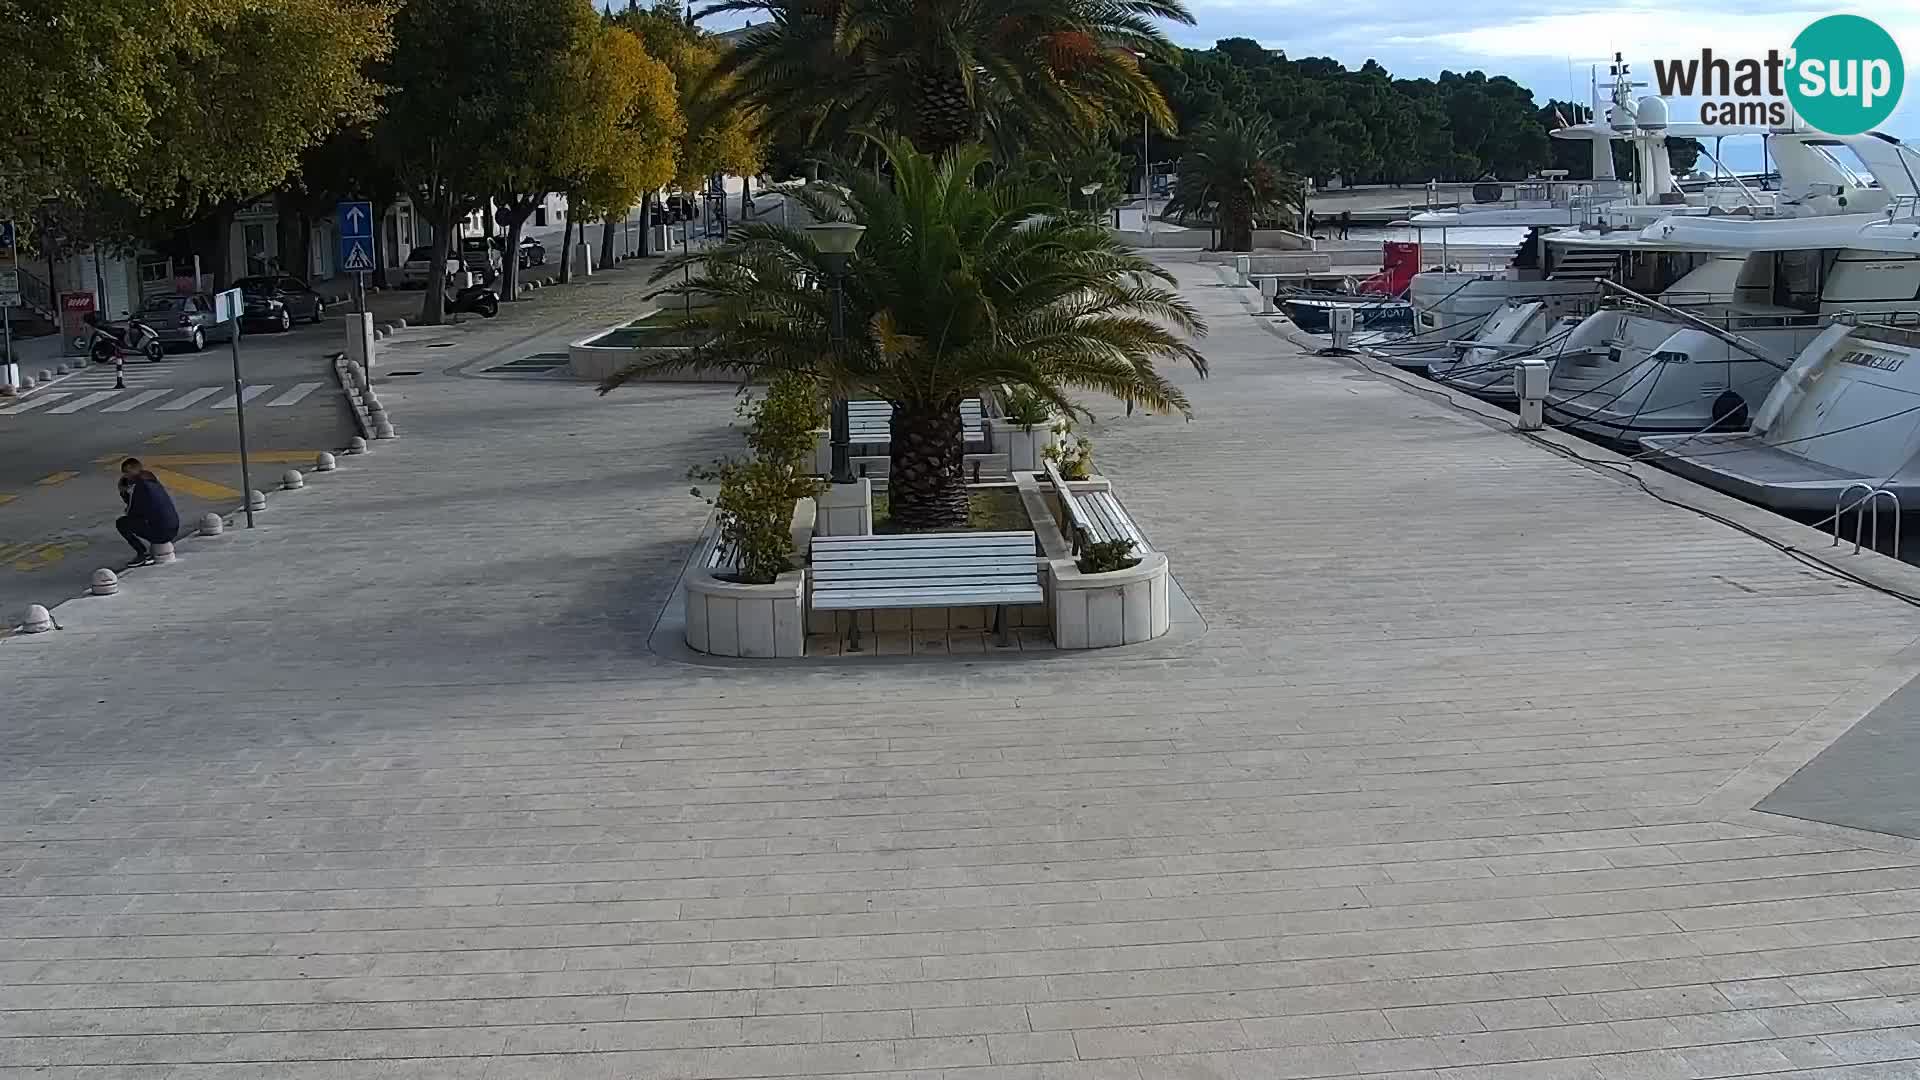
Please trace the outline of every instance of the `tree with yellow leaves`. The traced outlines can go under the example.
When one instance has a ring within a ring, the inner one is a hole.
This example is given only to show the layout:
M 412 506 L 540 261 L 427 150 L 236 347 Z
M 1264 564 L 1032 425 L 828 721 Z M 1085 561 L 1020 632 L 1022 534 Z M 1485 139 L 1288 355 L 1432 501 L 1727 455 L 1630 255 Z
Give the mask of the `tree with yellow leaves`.
M 645 44 L 647 51 L 671 68 L 679 98 L 680 110 L 688 122 L 679 140 L 672 183 L 683 191 L 703 190 L 709 176 L 719 173 L 749 177 L 761 168 L 764 146 L 757 107 L 745 104 L 713 107 L 717 92 L 729 85 L 726 79 L 715 79 L 713 73 L 725 53 L 726 45 L 686 22 L 675 0 L 662 0 L 648 11 L 633 6 L 614 17 L 613 24 L 633 31 Z M 642 202 L 649 222 L 654 192 L 650 187 Z

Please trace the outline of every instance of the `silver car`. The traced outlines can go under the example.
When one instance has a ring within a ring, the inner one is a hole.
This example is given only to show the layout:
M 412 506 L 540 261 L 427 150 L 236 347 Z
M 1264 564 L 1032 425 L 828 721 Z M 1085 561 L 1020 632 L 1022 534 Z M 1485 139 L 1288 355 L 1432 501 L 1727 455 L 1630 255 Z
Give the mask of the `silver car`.
M 163 346 L 171 348 L 184 348 L 197 352 L 203 350 L 209 342 L 224 342 L 231 339 L 232 324 L 216 322 L 211 298 L 203 294 L 189 296 L 160 296 L 151 298 L 144 303 L 137 317 L 156 331 Z
M 430 247 L 415 247 L 402 264 L 400 275 L 400 288 L 426 288 L 433 260 L 432 251 Z M 465 267 L 458 253 L 449 253 L 445 264 L 448 283 L 454 282 Z

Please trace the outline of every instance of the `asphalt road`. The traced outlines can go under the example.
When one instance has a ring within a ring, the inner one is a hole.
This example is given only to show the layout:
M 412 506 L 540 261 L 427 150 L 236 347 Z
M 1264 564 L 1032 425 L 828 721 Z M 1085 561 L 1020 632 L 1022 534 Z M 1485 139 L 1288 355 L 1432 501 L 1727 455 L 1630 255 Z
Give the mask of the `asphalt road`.
M 127 389 L 115 391 L 112 366 L 99 366 L 73 375 L 25 400 L 0 399 L 0 621 L 14 621 L 26 603 L 51 604 L 84 590 L 95 568 L 122 566 L 133 554 L 112 526 L 121 509 L 115 482 L 119 459 L 137 455 L 153 469 L 174 496 L 185 530 L 208 511 L 231 512 L 242 500 L 231 353 L 219 343 L 199 354 L 171 352 L 160 364 L 128 363 L 125 373 Z M 336 319 L 283 334 L 251 334 L 240 343 L 253 488 L 270 491 L 287 467 L 308 468 L 317 452 L 339 448 L 356 433 L 350 413 L 334 382 L 328 356 L 344 347 L 344 332 Z

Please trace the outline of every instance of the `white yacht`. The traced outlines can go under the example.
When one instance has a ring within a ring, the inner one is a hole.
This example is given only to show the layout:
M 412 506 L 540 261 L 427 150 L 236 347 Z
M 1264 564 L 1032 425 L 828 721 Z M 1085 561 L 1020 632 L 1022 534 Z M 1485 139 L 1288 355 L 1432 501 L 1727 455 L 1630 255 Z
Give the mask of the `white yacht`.
M 1881 134 L 1845 137 L 1793 132 L 1768 138 L 1780 166 L 1783 192 L 1773 204 L 1724 215 L 1662 219 L 1638 231 L 1635 254 L 1670 255 L 1688 272 L 1655 294 L 1624 280 L 1631 293 L 1620 291 L 1557 346 L 1546 407 L 1549 422 L 1592 436 L 1630 441 L 1642 435 L 1697 432 L 1714 426 L 1743 429 L 1778 377 L 1839 313 L 1866 321 L 1897 322 L 1920 313 L 1920 254 L 1860 249 L 1861 229 L 1883 218 L 1893 199 L 1917 194 L 1899 142 Z M 1614 243 L 1608 240 L 1564 233 L 1551 241 L 1566 248 Z
M 1649 456 L 1667 468 L 1713 487 L 1776 509 L 1832 513 L 1845 500 L 1849 506 L 1876 489 L 1889 489 L 1906 509 L 1920 505 L 1920 331 L 1917 318 L 1886 325 L 1843 319 L 1824 329 L 1779 378 L 1744 432 L 1646 436 L 1638 440 Z M 1920 196 L 1900 198 L 1883 219 L 1863 229 L 1856 243 L 1891 256 L 1920 256 Z

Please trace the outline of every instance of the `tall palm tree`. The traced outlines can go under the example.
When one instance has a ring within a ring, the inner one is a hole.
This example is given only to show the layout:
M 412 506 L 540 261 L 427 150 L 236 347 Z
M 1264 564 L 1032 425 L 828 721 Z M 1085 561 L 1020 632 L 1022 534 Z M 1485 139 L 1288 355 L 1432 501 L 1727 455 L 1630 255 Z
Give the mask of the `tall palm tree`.
M 894 519 L 913 529 L 962 528 L 968 518 L 960 403 L 994 385 L 1027 386 L 1063 412 L 1076 410 L 1065 394 L 1072 389 L 1097 391 L 1151 411 L 1189 413 L 1187 399 L 1153 367 L 1156 359 L 1183 359 L 1204 375 L 1206 361 L 1182 336 L 1205 334 L 1203 320 L 1169 285 L 1170 275 L 1118 243 L 1101 224 L 1059 214 L 1057 197 L 1025 186 L 1006 172 L 983 184 L 974 180 L 987 155 L 971 145 L 936 161 L 897 139 L 881 145 L 892 166 L 890 179 L 856 168 L 843 169 L 844 188 L 816 185 L 795 194 L 816 220 L 857 222 L 867 229 L 843 276 L 845 341 L 834 347 L 832 268 L 805 232 L 762 222 L 742 225 L 719 248 L 670 259 L 653 276 L 657 282 L 688 270 L 697 276 L 662 290 L 663 295 L 701 295 L 712 305 L 694 309 L 687 326 L 712 336 L 680 355 L 635 365 L 602 385 L 602 393 L 639 375 L 715 368 L 748 378 L 798 373 L 814 379 L 824 393 L 892 402 L 890 508 Z
M 1192 214 L 1211 219 L 1221 230 L 1220 248 L 1233 251 L 1251 251 L 1256 222 L 1291 215 L 1299 199 L 1300 181 L 1286 174 L 1279 163 L 1284 147 L 1264 116 L 1250 118 L 1235 117 L 1223 123 L 1208 123 L 1188 138 L 1188 147 L 1177 166 L 1174 193 L 1167 210 L 1178 215 Z
M 891 129 L 905 135 L 918 150 L 937 155 L 969 142 L 986 141 L 1003 161 L 1025 140 L 1083 135 L 1141 113 L 1170 129 L 1172 112 L 1134 54 L 1169 56 L 1175 51 L 1154 20 L 1193 23 L 1182 0 L 719 0 L 699 13 L 760 12 L 772 19 L 744 36 L 714 72 L 716 81 L 734 78 L 733 86 L 716 96 L 716 107 L 747 101 L 766 106 L 769 115 L 810 117 L 816 141 L 842 145 L 850 132 Z

